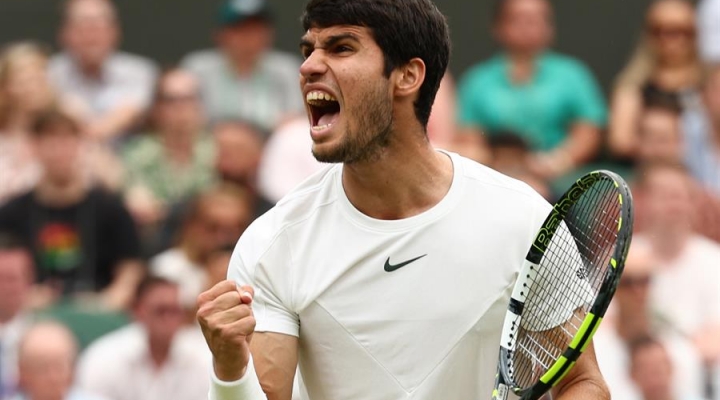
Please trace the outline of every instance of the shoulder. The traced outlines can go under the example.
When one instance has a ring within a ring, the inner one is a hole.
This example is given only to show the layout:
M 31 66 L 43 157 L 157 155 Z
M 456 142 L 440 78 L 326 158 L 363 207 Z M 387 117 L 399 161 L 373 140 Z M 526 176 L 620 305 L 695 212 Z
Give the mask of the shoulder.
M 128 357 L 130 352 L 134 352 L 143 347 L 143 332 L 141 327 L 137 323 L 133 323 L 102 336 L 91 343 L 83 353 L 80 362 L 87 368 L 92 368 L 94 362 L 103 363 L 112 363 L 112 361 L 122 358 Z
M 0 208 L 0 212 L 20 212 L 28 208 L 30 204 L 34 202 L 34 192 L 35 191 L 31 190 L 16 196 L 10 199 L 4 204 Z
M 459 84 L 461 86 L 473 83 L 484 83 L 497 78 L 498 74 L 503 73 L 503 69 L 504 64 L 502 56 L 497 55 L 487 60 L 476 64 L 468 69 L 461 79 Z
M 587 65 L 578 59 L 567 55 L 551 52 L 542 55 L 542 62 L 545 66 L 550 68 L 559 75 L 575 77 L 579 77 L 585 79 L 592 79 L 592 73 Z
M 217 49 L 205 49 L 192 52 L 185 56 L 181 62 L 181 66 L 194 72 L 200 72 L 209 69 L 214 69 L 223 65 L 223 56 Z
M 339 163 L 324 168 L 312 175 L 282 199 L 270 210 L 254 221 L 241 237 L 237 246 L 242 250 L 243 258 L 251 260 L 256 260 L 274 244 L 278 238 L 289 228 L 305 221 L 315 215 L 323 208 L 337 201 L 337 193 L 335 189 L 335 184 L 342 167 Z
M 162 153 L 162 147 L 156 137 L 151 133 L 146 133 L 132 139 L 124 146 L 123 153 L 123 157 L 131 159 L 132 163 L 129 163 L 131 167 L 139 162 L 141 163 L 145 162 L 149 159 L 154 159 Z
M 300 58 L 292 53 L 274 50 L 268 52 L 263 56 L 263 60 L 266 65 L 270 67 L 274 67 L 278 69 L 290 70 L 291 68 L 294 74 L 297 73 L 297 69 L 302 62 Z
M 125 69 L 128 72 L 141 72 L 154 73 L 157 68 L 155 63 L 150 59 L 140 55 L 123 52 L 117 52 L 110 58 L 110 62 L 119 68 Z
M 70 68 L 71 64 L 71 60 L 68 54 L 64 52 L 60 52 L 55 54 L 51 56 L 48 62 L 48 67 L 51 73 L 56 73 Z
M 708 260 L 716 260 L 720 259 L 720 245 L 712 240 L 700 235 L 695 235 L 692 240 L 692 247 L 697 254 Z

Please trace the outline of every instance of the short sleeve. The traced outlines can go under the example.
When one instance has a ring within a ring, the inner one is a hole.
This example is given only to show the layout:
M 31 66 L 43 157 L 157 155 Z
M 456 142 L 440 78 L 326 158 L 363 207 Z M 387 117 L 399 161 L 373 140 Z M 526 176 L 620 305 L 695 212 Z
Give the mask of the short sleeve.
M 572 116 L 574 120 L 590 123 L 599 127 L 605 127 L 607 119 L 607 107 L 603 95 L 597 82 L 591 72 L 584 66 L 579 63 L 575 65 L 575 72 L 570 76 L 574 76 L 573 83 L 568 87 L 571 89 L 572 103 L 571 107 L 573 114 Z
M 281 233 L 262 254 L 256 260 L 252 260 L 253 253 L 258 251 L 257 247 L 252 249 L 252 237 L 253 231 L 249 229 L 240 240 L 233 253 L 228 270 L 228 279 L 234 281 L 239 285 L 249 285 L 253 287 L 254 293 L 252 307 L 256 322 L 256 332 L 272 332 L 285 334 L 293 336 L 299 336 L 299 316 L 291 308 L 291 296 L 292 264 L 289 250 L 285 236 Z

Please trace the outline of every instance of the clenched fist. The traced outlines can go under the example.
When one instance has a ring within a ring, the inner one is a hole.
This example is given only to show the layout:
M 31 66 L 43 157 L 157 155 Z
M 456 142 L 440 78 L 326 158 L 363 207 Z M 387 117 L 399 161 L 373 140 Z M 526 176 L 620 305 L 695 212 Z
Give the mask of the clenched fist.
M 254 292 L 251 286 L 238 287 L 235 282 L 224 280 L 198 296 L 198 308 L 197 317 L 207 344 L 213 356 L 213 364 L 216 376 L 223 381 L 234 381 L 240 379 L 245 373 L 250 357 L 250 343 L 256 324 L 251 307 Z

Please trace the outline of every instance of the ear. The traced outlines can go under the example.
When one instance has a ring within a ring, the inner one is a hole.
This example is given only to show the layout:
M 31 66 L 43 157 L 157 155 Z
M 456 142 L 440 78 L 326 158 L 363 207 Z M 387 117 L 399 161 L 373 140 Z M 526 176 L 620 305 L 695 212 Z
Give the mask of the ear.
M 426 68 L 424 62 L 419 58 L 412 58 L 405 66 L 398 68 L 395 72 L 395 95 L 402 97 L 413 95 L 414 93 L 418 92 L 425 79 Z

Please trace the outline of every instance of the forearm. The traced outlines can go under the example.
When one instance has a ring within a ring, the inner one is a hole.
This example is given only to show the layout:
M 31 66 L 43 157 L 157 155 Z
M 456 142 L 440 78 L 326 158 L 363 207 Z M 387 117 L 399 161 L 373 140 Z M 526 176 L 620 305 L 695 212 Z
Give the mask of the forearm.
M 586 379 L 584 380 L 572 382 L 558 389 L 557 392 L 553 392 L 553 400 L 610 400 L 611 396 L 609 390 L 604 382 L 593 379 Z
M 137 286 L 144 276 L 144 268 L 140 262 L 133 260 L 128 260 L 120 263 L 116 268 L 117 272 L 112 282 L 102 293 L 103 300 L 106 306 L 111 309 L 116 310 L 127 308 L 130 304 Z

